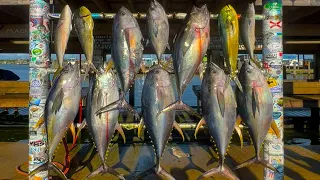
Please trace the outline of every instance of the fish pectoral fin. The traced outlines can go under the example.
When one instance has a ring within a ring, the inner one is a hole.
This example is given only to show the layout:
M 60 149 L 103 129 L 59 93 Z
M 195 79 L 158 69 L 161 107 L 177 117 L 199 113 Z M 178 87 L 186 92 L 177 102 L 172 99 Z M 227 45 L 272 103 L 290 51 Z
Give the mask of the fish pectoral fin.
M 188 38 L 187 36 L 185 43 L 184 41 L 184 45 L 182 49 L 183 51 L 183 56 L 185 56 L 188 51 L 195 40 L 194 35 L 194 31 L 190 31 L 193 33 L 188 33 Z
M 252 104 L 253 114 L 256 119 L 256 116 L 260 114 L 260 109 L 259 104 L 260 106 L 259 101 L 259 94 L 256 88 L 254 86 L 252 89 Z
M 62 89 L 60 89 L 56 96 L 52 105 L 52 109 L 51 109 L 54 114 L 56 114 L 59 109 L 61 108 L 63 99 L 64 98 L 64 94 Z
M 182 130 L 179 125 L 176 121 L 174 121 L 173 126 L 180 134 L 183 140 L 184 143 L 185 139 L 185 138 Z
M 220 110 L 222 117 L 224 117 L 225 107 L 224 92 L 218 89 L 217 92 L 217 97 Z
M 49 162 L 46 162 L 46 163 L 38 167 L 34 170 L 29 173 L 29 177 L 31 178 L 38 173 L 48 170 L 48 166 Z
M 162 110 L 158 112 L 157 117 L 162 113 L 169 112 L 175 110 L 182 110 L 187 112 L 192 115 L 197 116 L 199 118 L 201 118 L 201 115 L 189 106 L 187 105 L 183 102 L 178 100 L 178 101 L 175 102 L 169 105 Z
M 222 174 L 232 180 L 239 180 L 239 178 L 231 171 L 223 165 L 219 165 L 218 167 L 211 169 L 207 171 L 203 174 L 197 178 L 197 180 L 204 179 L 204 178 L 208 178 L 216 174 Z
M 123 130 L 119 123 L 117 121 L 116 126 L 117 127 L 115 127 L 117 131 L 121 134 L 122 137 L 125 145 L 126 142 L 126 138 Z
M 42 115 L 39 119 L 38 121 L 34 126 L 35 129 L 37 130 L 40 126 L 44 124 L 44 116 Z
M 197 138 L 197 134 L 200 128 L 205 124 L 207 123 L 205 122 L 204 118 L 202 118 L 197 125 L 195 131 L 194 136 L 196 140 Z
M 271 128 L 270 126 L 271 129 L 277 137 L 279 140 L 281 137 L 280 130 L 279 130 L 277 125 L 274 119 L 271 123 Z
M 240 125 L 242 120 L 240 116 L 238 115 L 235 125 L 235 129 L 239 137 L 241 145 L 241 150 L 243 147 L 243 137 L 242 132 L 240 128 Z
M 121 109 L 121 105 L 122 101 L 121 99 L 119 100 L 118 100 L 106 106 L 99 109 L 99 110 L 94 114 L 99 115 L 103 113 L 115 110 L 117 110 Z
M 140 122 L 138 128 L 138 135 L 137 133 L 138 137 L 139 138 L 141 139 L 141 135 L 142 129 L 144 125 L 144 121 L 143 117 L 141 117 Z

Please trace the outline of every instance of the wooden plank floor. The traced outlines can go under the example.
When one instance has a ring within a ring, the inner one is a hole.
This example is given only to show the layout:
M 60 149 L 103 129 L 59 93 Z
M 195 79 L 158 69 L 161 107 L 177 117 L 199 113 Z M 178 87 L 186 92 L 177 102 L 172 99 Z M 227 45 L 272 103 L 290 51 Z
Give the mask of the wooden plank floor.
M 178 180 L 194 180 L 204 172 L 209 169 L 217 166 L 217 160 L 212 157 L 217 157 L 212 148 L 207 145 L 201 145 L 193 143 L 177 144 L 169 144 L 166 149 L 161 163 L 162 167 L 174 176 Z M 129 180 L 134 179 L 134 176 L 153 166 L 154 151 L 151 144 L 141 144 L 137 143 L 134 145 L 115 144 L 111 149 L 106 163 L 120 173 L 124 174 L 125 178 Z M 301 179 L 316 180 L 320 180 L 320 145 L 306 146 L 285 145 L 285 179 L 292 180 L 297 180 Z M 71 179 L 82 180 L 101 164 L 99 158 L 93 149 L 91 145 L 87 144 L 76 147 L 71 154 L 72 159 L 71 163 L 72 167 L 70 171 L 72 175 Z M 254 153 L 253 146 L 246 146 L 241 150 L 239 146 L 232 145 L 229 151 L 229 155 L 226 160 L 226 165 L 231 168 L 240 163 L 252 157 Z M 263 167 L 260 165 L 253 165 L 248 168 L 241 169 L 235 172 L 238 177 L 245 180 L 263 179 Z M 56 161 L 63 162 L 63 147 L 59 147 L 56 154 Z M 87 161 L 93 152 L 93 158 L 90 163 L 78 172 L 76 172 L 82 162 Z M 111 175 L 106 174 L 102 176 L 98 175 L 93 178 L 94 180 L 105 179 L 118 179 Z M 158 177 L 151 175 L 144 179 L 159 179 Z M 213 179 L 227 179 L 220 175 L 216 175 Z M 180 153 L 182 157 L 179 158 L 173 154 Z M 26 155 L 28 152 L 20 152 Z M 85 158 L 85 154 L 88 154 Z

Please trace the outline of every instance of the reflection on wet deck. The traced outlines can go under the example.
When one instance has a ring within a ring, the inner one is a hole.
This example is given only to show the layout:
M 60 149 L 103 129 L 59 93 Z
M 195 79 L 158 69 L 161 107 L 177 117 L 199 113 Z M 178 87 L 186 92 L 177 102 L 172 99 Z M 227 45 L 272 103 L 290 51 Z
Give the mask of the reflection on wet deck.
M 194 180 L 204 172 L 218 165 L 215 152 L 212 147 L 196 143 L 187 143 L 183 144 L 169 143 L 166 149 L 161 163 L 163 168 L 173 175 L 178 180 Z M 107 160 L 107 164 L 112 167 L 117 171 L 124 174 L 125 178 L 130 180 L 143 171 L 148 169 L 154 165 L 154 154 L 153 147 L 148 143 L 146 144 L 136 143 L 131 145 L 115 144 L 111 148 Z M 285 145 L 285 179 L 320 179 L 320 145 L 306 146 Z M 89 143 L 82 145 L 78 145 L 71 153 L 71 168 L 68 177 L 74 179 L 83 179 L 100 165 L 100 161 L 95 151 Z M 253 146 L 246 146 L 241 150 L 239 146 L 231 145 L 226 161 L 226 165 L 230 168 L 252 157 L 254 153 Z M 263 167 L 260 165 L 252 165 L 252 166 L 235 171 L 236 175 L 241 179 L 263 179 Z M 63 162 L 64 150 L 61 146 L 56 153 L 56 161 Z M 91 179 L 118 179 L 111 175 L 106 174 L 102 176 L 98 175 Z M 151 174 L 144 179 L 160 179 Z M 222 176 L 216 174 L 215 179 L 227 179 Z M 83 167 L 83 165 L 89 158 L 92 160 Z M 25 155 L 26 153 L 20 153 Z

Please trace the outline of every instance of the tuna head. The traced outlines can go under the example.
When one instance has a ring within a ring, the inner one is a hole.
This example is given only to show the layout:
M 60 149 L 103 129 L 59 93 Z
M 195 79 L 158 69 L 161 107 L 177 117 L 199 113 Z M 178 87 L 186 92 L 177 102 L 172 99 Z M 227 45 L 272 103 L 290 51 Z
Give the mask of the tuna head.
M 114 19 L 115 24 L 116 22 L 116 27 L 118 27 L 122 29 L 133 28 L 134 28 L 138 26 L 137 22 L 130 11 L 126 8 L 122 6 L 117 13 Z
M 261 87 L 265 85 L 266 84 L 266 80 L 261 70 L 252 65 L 247 61 L 245 61 L 241 68 L 239 75 L 239 79 L 242 84 L 243 87 L 244 85 L 244 88 L 249 88 L 250 91 L 252 87 L 252 86 Z
M 199 8 L 193 5 L 193 7 L 190 14 L 190 22 L 194 28 L 195 27 L 197 29 L 203 29 L 208 25 L 210 20 L 210 16 L 209 12 L 207 8 L 207 6 L 206 4 Z
M 79 84 L 81 79 L 80 78 L 80 72 L 79 63 L 77 62 L 73 63 L 75 64 L 68 63 L 64 68 L 62 71 L 61 76 L 61 80 L 58 82 L 60 83 L 62 88 L 66 89 L 75 87 Z
M 167 87 L 171 85 L 171 80 L 169 75 L 168 77 L 168 72 L 163 69 L 159 67 L 157 68 L 155 68 L 151 70 L 149 74 L 149 78 L 153 79 L 156 83 L 154 84 L 158 87 Z M 151 82 L 153 81 L 148 81 Z

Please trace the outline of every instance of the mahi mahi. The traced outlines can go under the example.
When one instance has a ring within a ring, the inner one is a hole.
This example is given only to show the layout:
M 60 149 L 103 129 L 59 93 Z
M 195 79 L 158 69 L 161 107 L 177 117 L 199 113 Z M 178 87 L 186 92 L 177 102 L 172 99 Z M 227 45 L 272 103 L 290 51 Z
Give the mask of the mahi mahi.
M 236 169 L 238 169 L 249 165 L 253 163 L 259 163 L 275 171 L 276 169 L 270 164 L 264 160 L 259 157 L 262 144 L 265 138 L 267 133 L 271 126 L 273 119 L 273 100 L 271 92 L 268 86 L 267 81 L 263 73 L 255 66 L 250 65 L 248 61 L 245 61 L 241 68 L 240 72 L 238 76 L 243 88 L 243 92 L 236 88 L 237 103 L 242 105 L 238 107 L 239 114 L 249 129 L 249 133 L 253 142 L 255 150 L 255 157 L 237 166 Z
M 144 49 L 142 44 L 143 38 L 140 28 L 137 21 L 128 9 L 122 6 L 115 16 L 114 19 L 112 35 L 112 46 L 111 53 L 113 61 L 116 71 L 121 84 L 121 92 L 119 100 L 109 105 L 104 107 L 97 111 L 97 115 L 98 114 L 112 110 L 121 108 L 125 108 L 134 113 L 137 118 L 138 114 L 131 105 L 128 104 L 125 99 L 125 95 L 133 84 L 135 80 L 135 76 L 139 71 L 142 60 L 143 53 L 143 49 Z
M 93 34 L 94 26 L 94 22 L 92 18 L 91 12 L 86 7 L 82 6 L 80 8 L 75 11 L 73 16 L 74 26 L 79 40 L 87 61 L 87 65 L 85 73 L 85 79 L 87 77 L 90 70 L 90 69 L 96 72 L 96 73 L 100 73 L 99 72 L 93 64 L 93 54 L 94 38 Z
M 169 25 L 167 15 L 160 3 L 155 0 L 152 0 L 150 4 L 149 8 L 147 12 L 147 27 L 149 38 L 154 49 L 156 53 L 158 61 L 159 65 L 161 60 L 162 55 L 167 47 L 168 47 L 169 33 Z
M 88 178 L 96 175 L 100 173 L 110 173 L 116 176 L 121 179 L 124 179 L 124 177 L 110 167 L 108 167 L 105 161 L 107 155 L 109 146 L 114 133 L 116 129 L 119 131 L 125 141 L 124 133 L 121 127 L 118 122 L 119 111 L 117 110 L 105 113 L 99 115 L 95 115 L 95 112 L 100 108 L 118 100 L 119 98 L 119 92 L 117 84 L 117 80 L 116 76 L 112 71 L 106 72 L 104 70 L 100 70 L 101 74 L 96 74 L 90 82 L 89 91 L 86 103 L 86 116 L 87 116 L 86 120 L 90 134 L 92 137 L 94 142 L 100 158 L 103 164 L 96 170 L 89 175 Z
M 223 70 L 219 68 L 216 64 L 210 63 L 207 68 L 202 82 L 201 92 L 201 99 L 203 103 L 203 117 L 199 123 L 195 133 L 195 138 L 198 129 L 203 123 L 207 124 L 210 133 L 216 145 L 218 151 L 219 161 L 219 166 L 208 171 L 202 175 L 197 179 L 207 178 L 215 174 L 220 173 L 232 179 L 238 179 L 231 171 L 224 166 L 225 155 L 234 129 L 236 124 L 236 110 L 237 106 L 235 96 L 232 87 L 231 88 L 229 77 L 225 74 Z
M 139 138 L 140 136 L 141 129 L 144 123 L 153 143 L 156 156 L 156 165 L 152 168 L 139 175 L 139 179 L 151 173 L 155 173 L 159 175 L 162 175 L 169 179 L 175 179 L 160 166 L 160 160 L 163 154 L 165 147 L 170 135 L 173 128 L 174 127 L 179 131 L 182 136 L 184 141 L 184 137 L 181 129 L 175 121 L 175 113 L 174 111 L 162 113 L 157 117 L 157 113 L 164 107 L 170 104 L 175 101 L 175 96 L 174 89 L 171 82 L 170 76 L 168 72 L 159 66 L 155 68 L 148 72 L 143 88 L 142 93 L 142 99 L 141 99 L 143 115 L 139 128 L 138 134 Z
M 81 96 L 80 70 L 79 63 L 77 62 L 73 65 L 69 62 L 63 69 L 59 75 L 54 81 L 53 85 L 50 90 L 45 104 L 44 115 L 44 120 L 46 128 L 48 143 L 49 150 L 48 151 L 48 162 L 30 173 L 31 176 L 41 171 L 46 170 L 49 166 L 49 169 L 53 169 L 62 179 L 67 179 L 61 170 L 52 162 L 54 153 L 56 148 L 62 139 L 65 135 L 70 126 L 73 122 L 78 112 L 79 108 L 79 104 Z
M 67 4 L 63 9 L 60 16 L 55 32 L 54 43 L 55 50 L 59 67 L 58 68 L 54 74 L 53 79 L 55 79 L 61 71 L 63 68 L 63 61 L 65 52 L 67 45 L 69 39 L 70 33 L 72 30 L 72 13 L 70 8 Z
M 241 84 L 240 83 L 237 77 L 238 70 L 237 69 L 238 53 L 239 43 L 239 28 L 238 17 L 236 12 L 234 8 L 230 5 L 226 5 L 220 12 L 219 14 L 218 21 L 219 31 L 222 43 L 222 50 L 225 60 L 226 71 L 230 76 L 232 80 L 236 83 L 240 90 L 242 90 Z
M 174 43 L 173 56 L 173 63 L 176 79 L 177 88 L 178 94 L 178 100 L 165 108 L 162 112 L 166 112 L 172 110 L 184 110 L 191 113 L 199 116 L 192 108 L 182 102 L 182 96 L 187 86 L 188 85 L 203 59 L 208 47 L 210 39 L 210 15 L 206 5 L 204 5 L 200 8 L 193 6 L 193 7 L 191 12 L 186 19 L 186 23 L 180 30 L 178 34 Z

